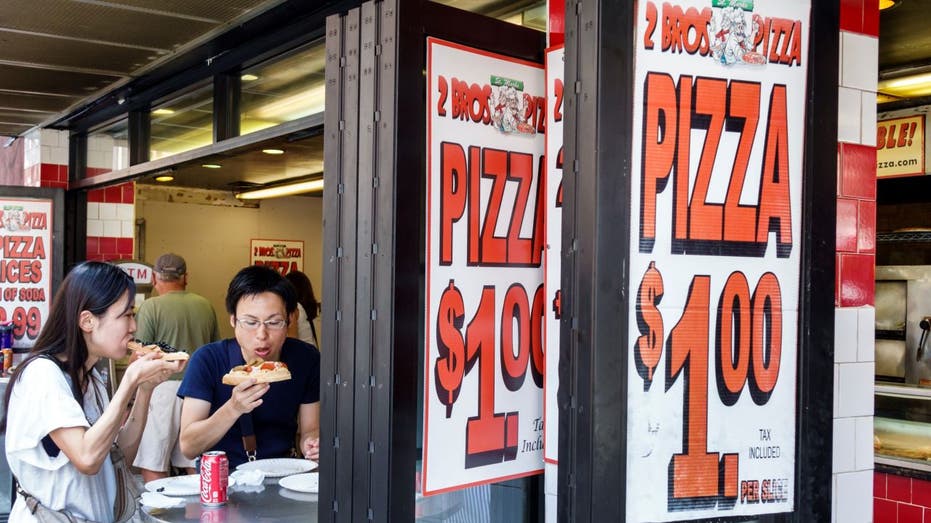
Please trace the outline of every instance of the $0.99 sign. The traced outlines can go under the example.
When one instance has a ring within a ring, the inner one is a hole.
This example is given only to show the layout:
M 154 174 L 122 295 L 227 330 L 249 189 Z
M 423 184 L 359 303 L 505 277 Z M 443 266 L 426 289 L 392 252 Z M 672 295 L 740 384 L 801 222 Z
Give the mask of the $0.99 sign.
M 13 338 L 18 340 L 23 338 L 24 336 L 33 341 L 38 336 L 42 323 L 40 310 L 36 307 L 31 307 L 27 308 L 18 306 L 14 308 L 9 316 L 5 308 L 0 306 L 0 324 L 11 320 L 13 327 Z
M 495 306 L 496 286 L 484 286 L 475 313 L 462 333 L 466 311 L 463 298 L 453 279 L 441 296 L 436 323 L 437 342 L 439 354 L 434 367 L 436 397 L 446 406 L 446 417 L 450 418 L 454 406 L 460 395 L 464 377 L 479 363 L 478 414 L 467 421 L 465 466 L 469 468 L 515 459 L 518 447 L 519 412 L 495 413 L 496 310 Z M 543 285 L 538 286 L 531 302 L 523 285 L 515 283 L 506 290 L 501 311 L 500 332 L 500 367 L 502 380 L 507 390 L 514 391 L 522 388 L 529 368 L 535 387 L 543 388 L 544 361 L 542 331 L 544 298 Z
M 684 381 L 684 408 L 682 452 L 673 455 L 669 466 L 670 503 L 674 505 L 698 498 L 736 499 L 738 492 L 739 454 L 710 452 L 708 448 L 708 419 L 709 323 L 711 312 L 710 276 L 697 274 L 692 280 L 682 315 L 666 339 L 667 360 L 665 378 L 665 392 L 680 378 Z M 767 403 L 775 387 L 779 373 L 782 335 L 782 302 L 778 278 L 771 272 L 763 273 L 752 294 L 746 276 L 739 271 L 729 275 L 718 300 L 714 349 L 716 388 L 721 402 L 726 406 L 735 405 L 746 383 L 754 403 L 761 406 Z M 639 335 L 634 347 L 635 364 L 647 390 L 651 385 L 663 350 L 664 320 L 658 306 L 664 295 L 663 277 L 652 261 L 640 282 L 636 310 Z

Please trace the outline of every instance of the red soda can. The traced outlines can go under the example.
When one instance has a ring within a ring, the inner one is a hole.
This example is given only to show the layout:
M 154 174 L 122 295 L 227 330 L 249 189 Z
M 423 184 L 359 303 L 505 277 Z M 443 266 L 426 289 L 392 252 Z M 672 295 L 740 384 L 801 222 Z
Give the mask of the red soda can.
M 201 458 L 200 469 L 200 500 L 202 505 L 209 506 L 221 506 L 226 504 L 227 500 L 228 476 L 228 459 L 225 452 L 221 451 L 210 451 L 204 453 Z

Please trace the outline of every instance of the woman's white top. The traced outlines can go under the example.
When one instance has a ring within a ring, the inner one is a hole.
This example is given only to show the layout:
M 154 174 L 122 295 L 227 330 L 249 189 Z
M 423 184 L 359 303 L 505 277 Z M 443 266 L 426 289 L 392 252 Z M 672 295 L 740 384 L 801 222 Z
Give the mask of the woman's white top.
M 73 397 L 69 379 L 55 363 L 45 358 L 39 358 L 27 366 L 15 384 L 9 404 L 6 439 L 6 456 L 11 470 L 25 491 L 35 497 L 44 505 L 55 510 L 66 509 L 75 515 L 93 521 L 108 523 L 113 522 L 113 505 L 116 493 L 115 471 L 108 455 L 97 474 L 85 475 L 78 471 L 62 450 L 54 458 L 48 455 L 40 441 L 54 429 L 79 426 L 87 427 L 102 415 L 93 389 L 104 409 L 109 401 L 100 375 L 95 368 L 92 372 L 93 380 L 84 396 L 84 411 Z M 23 499 L 18 494 L 10 515 L 10 521 L 21 522 L 37 521 L 27 508 Z
M 311 328 L 306 311 L 302 304 L 298 303 L 298 318 L 297 322 L 298 326 L 298 338 L 303 341 L 312 345 L 313 345 L 319 349 L 319 346 Z

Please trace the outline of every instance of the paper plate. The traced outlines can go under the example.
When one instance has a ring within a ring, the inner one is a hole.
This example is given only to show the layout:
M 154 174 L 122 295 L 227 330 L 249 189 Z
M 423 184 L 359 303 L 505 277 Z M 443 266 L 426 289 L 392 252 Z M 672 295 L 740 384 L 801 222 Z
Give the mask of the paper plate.
M 145 484 L 146 490 L 159 493 L 168 496 L 191 496 L 200 494 L 200 477 L 197 473 L 191 475 L 177 476 L 159 479 L 151 481 Z M 228 486 L 234 486 L 236 481 L 232 478 L 228 478 Z
M 317 493 L 319 486 L 319 473 L 313 472 L 293 475 L 282 477 L 279 481 L 279 486 L 295 491 L 305 493 Z
M 236 470 L 262 470 L 265 474 L 266 478 L 278 478 L 308 472 L 317 466 L 316 462 L 304 459 L 290 458 L 275 458 L 271 459 L 263 459 L 244 463 L 238 466 Z

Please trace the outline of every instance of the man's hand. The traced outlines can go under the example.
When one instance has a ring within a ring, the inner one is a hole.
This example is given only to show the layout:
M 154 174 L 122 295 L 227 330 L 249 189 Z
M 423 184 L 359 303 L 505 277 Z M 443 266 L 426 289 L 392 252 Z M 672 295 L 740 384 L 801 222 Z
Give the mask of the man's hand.
M 229 401 L 232 408 L 240 414 L 243 414 L 251 412 L 263 403 L 262 396 L 269 390 L 270 386 L 268 383 L 257 384 L 254 378 L 251 378 L 234 387 Z
M 302 451 L 304 458 L 315 461 L 319 461 L 319 438 L 313 438 L 307 437 L 302 443 Z

